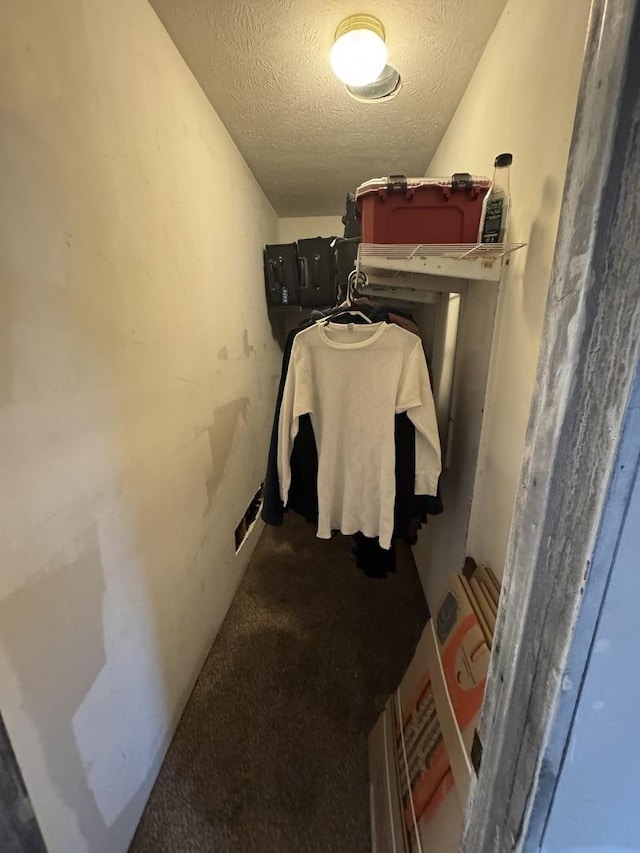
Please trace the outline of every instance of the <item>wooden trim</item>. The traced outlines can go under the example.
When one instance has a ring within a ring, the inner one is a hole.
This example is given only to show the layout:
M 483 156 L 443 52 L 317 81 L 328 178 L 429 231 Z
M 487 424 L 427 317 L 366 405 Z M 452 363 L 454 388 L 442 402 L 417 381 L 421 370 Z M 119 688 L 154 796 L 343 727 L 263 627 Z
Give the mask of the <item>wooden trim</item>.
M 623 520 L 625 478 L 615 477 L 640 351 L 640 120 L 640 16 L 636 0 L 593 0 L 582 78 L 549 295 L 536 386 L 529 423 L 525 455 L 509 545 L 480 734 L 484 747 L 482 765 L 469 802 L 463 848 L 468 853 L 538 849 L 553 795 L 613 555 L 601 546 L 602 541 L 615 542 Z

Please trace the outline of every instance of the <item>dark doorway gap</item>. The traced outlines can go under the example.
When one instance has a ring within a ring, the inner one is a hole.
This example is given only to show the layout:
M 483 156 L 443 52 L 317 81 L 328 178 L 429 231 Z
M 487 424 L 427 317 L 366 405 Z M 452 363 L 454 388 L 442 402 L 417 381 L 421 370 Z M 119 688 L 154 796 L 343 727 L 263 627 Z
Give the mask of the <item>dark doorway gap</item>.
M 244 515 L 235 530 L 235 540 L 236 552 L 239 550 L 242 543 L 246 537 L 259 512 L 262 500 L 264 482 L 260 487 L 251 501 Z

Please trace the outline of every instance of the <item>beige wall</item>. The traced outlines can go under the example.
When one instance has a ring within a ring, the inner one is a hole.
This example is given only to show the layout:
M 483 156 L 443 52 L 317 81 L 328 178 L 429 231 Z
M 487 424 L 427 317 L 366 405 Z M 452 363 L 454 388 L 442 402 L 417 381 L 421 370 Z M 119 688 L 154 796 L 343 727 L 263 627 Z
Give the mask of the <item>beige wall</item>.
M 513 201 L 509 239 L 530 244 L 515 254 L 502 279 L 484 425 L 469 532 L 468 551 L 476 560 L 489 562 L 501 575 L 519 476 L 549 281 L 581 68 L 590 0 L 559 3 L 554 0 L 509 0 L 468 88 L 426 174 L 445 175 L 458 171 L 492 175 L 494 155 L 507 150 L 514 154 L 511 182 Z
M 318 237 L 342 236 L 344 229 L 341 219 L 342 214 L 334 216 L 302 217 L 288 217 L 279 219 L 279 242 L 284 243 L 294 242 L 300 239 Z
M 146 0 L 25 1 L 0 5 L 1 192 L 0 199 L 0 707 L 51 853 L 125 851 L 183 704 L 238 585 L 254 542 L 234 555 L 234 529 L 263 478 L 279 357 L 266 317 L 261 246 L 277 239 L 277 217 Z

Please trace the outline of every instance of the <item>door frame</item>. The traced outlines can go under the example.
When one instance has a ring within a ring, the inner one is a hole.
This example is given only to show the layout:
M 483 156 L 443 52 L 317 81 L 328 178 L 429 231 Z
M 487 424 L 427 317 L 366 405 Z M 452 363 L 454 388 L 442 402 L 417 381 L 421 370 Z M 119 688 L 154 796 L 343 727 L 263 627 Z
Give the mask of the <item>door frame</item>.
M 631 402 L 640 352 L 640 14 L 637 0 L 592 0 L 583 68 L 539 360 L 520 482 L 508 547 L 501 599 L 479 735 L 483 752 L 477 779 L 473 784 L 466 815 L 463 849 L 467 853 L 539 850 L 552 803 L 634 479 L 640 458 L 640 407 Z

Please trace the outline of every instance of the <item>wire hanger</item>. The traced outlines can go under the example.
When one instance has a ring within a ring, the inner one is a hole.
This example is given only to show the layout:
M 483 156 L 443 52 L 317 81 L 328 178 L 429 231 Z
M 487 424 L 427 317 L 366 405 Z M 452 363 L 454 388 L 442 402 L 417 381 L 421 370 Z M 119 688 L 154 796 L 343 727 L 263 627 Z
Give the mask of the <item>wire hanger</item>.
M 343 314 L 347 314 L 351 316 L 362 318 L 367 324 L 371 324 L 373 320 L 357 308 L 349 307 L 340 308 L 320 322 L 324 322 L 326 326 L 333 318 Z
M 356 317 L 360 317 L 365 323 L 372 324 L 371 318 L 357 307 L 353 305 L 354 290 L 353 289 L 354 275 L 355 271 L 348 276 L 345 300 L 339 305 L 329 314 L 315 322 L 327 325 L 333 318 L 343 314 L 348 314 Z

